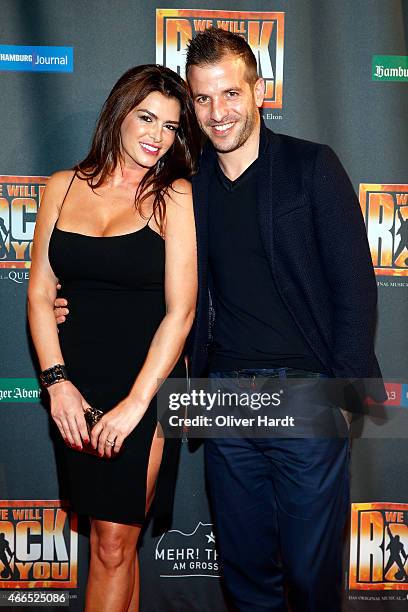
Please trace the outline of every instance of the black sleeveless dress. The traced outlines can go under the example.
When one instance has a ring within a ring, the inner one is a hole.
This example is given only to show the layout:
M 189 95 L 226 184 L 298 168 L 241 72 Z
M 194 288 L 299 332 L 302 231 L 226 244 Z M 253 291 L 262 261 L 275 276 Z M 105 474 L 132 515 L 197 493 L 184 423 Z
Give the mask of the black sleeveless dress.
M 67 231 L 54 227 L 49 243 L 49 262 L 62 287 L 59 293 L 69 301 L 69 315 L 65 323 L 59 326 L 59 341 L 69 377 L 91 406 L 106 411 L 112 408 L 127 395 L 144 361 L 154 334 L 165 314 L 164 281 L 165 249 L 163 239 L 147 224 L 143 229 L 128 234 L 109 237 L 94 237 Z M 57 436 L 61 448 L 71 504 L 75 511 L 98 519 L 121 523 L 142 523 L 145 517 L 146 491 L 146 480 L 150 449 L 157 422 L 155 400 L 153 400 L 141 421 L 125 440 L 122 450 L 117 456 L 109 460 L 74 450 L 65 445 L 61 436 Z M 152 512 L 161 519 L 171 514 L 180 443 L 178 439 L 166 439 Z M 171 375 L 180 378 L 185 378 L 185 368 L 181 358 Z

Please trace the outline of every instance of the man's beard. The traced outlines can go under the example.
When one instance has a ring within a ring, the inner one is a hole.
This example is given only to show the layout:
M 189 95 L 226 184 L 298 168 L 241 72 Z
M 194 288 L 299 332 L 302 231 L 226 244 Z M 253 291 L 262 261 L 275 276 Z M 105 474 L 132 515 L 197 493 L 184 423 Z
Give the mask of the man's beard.
M 226 153 L 234 151 L 241 147 L 245 143 L 256 127 L 256 123 L 258 111 L 258 108 L 252 110 L 247 115 L 244 123 L 232 141 L 224 142 L 212 139 L 207 129 L 212 127 L 207 125 L 205 130 L 202 128 L 204 132 L 212 143 L 216 151 L 222 153 Z M 228 120 L 222 122 L 228 124 Z

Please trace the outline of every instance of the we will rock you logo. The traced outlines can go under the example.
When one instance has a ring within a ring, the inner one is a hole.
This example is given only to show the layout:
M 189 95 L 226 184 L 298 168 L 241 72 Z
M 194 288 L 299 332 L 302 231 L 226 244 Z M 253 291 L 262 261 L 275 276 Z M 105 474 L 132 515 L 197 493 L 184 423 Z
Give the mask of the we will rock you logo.
M 77 516 L 73 513 L 58 500 L 15 500 L 11 501 L 0 501 L 0 588 L 75 588 L 77 584 Z
M 156 62 L 172 69 L 180 74 L 184 79 L 185 75 L 186 47 L 189 41 L 199 32 L 213 26 L 225 29 L 243 36 L 250 46 L 257 60 L 259 74 L 265 80 L 266 92 L 263 108 L 282 108 L 284 44 L 284 12 L 231 11 L 196 9 L 156 9 Z
M 46 184 L 48 178 L 42 177 L 0 176 L 0 268 L 30 268 L 31 253 L 34 230 L 37 213 Z
M 367 229 L 368 237 L 375 273 L 380 276 L 408 276 L 408 184 L 360 184 L 360 202 Z
M 408 504 L 399 504 L 379 502 L 375 503 L 352 503 L 349 584 L 349 588 L 353 590 L 408 590 Z

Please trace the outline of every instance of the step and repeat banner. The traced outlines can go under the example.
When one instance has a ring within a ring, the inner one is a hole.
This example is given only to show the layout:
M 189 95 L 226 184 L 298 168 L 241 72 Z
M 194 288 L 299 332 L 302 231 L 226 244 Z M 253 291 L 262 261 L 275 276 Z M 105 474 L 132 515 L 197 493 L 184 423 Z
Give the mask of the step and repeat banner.
M 0 106 L 1 128 L 0 167 L 0 423 L 0 586 L 2 597 L 21 589 L 40 594 L 50 606 L 56 593 L 67 593 L 71 610 L 82 611 L 88 564 L 88 522 L 71 511 L 60 486 L 48 415 L 41 402 L 36 365 L 27 330 L 26 295 L 34 226 L 48 176 L 57 170 L 71 167 L 85 156 L 99 110 L 116 79 L 132 65 L 157 62 L 184 74 L 185 44 L 199 31 L 214 24 L 240 34 L 251 44 L 267 87 L 263 118 L 271 130 L 329 144 L 340 157 L 358 193 L 366 226 L 379 288 L 377 351 L 387 385 L 388 400 L 381 410 L 373 408 L 352 444 L 352 500 L 344 552 L 344 610 L 352 612 L 406 611 L 408 596 L 408 448 L 407 440 L 408 392 L 408 123 L 408 3 L 403 0 L 251 0 L 207 1 L 97 0 L 86 2 L 75 0 L 2 0 L 0 26 Z M 157 536 L 149 525 L 140 548 L 142 583 L 141 608 L 142 612 L 224 612 L 230 609 L 220 578 L 222 573 L 204 482 L 202 448 L 183 444 L 177 487 L 174 519 L 171 529 Z M 19 603 L 9 600 L 10 610 Z

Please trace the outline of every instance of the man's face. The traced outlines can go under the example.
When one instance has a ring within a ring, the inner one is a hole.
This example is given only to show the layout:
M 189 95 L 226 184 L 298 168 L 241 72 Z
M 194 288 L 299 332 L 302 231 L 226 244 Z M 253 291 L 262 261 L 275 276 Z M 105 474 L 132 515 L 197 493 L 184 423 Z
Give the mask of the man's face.
M 216 64 L 197 66 L 191 66 L 188 73 L 188 81 L 192 91 L 196 115 L 202 131 L 206 134 L 218 152 L 223 153 L 234 151 L 243 145 L 259 124 L 259 108 L 262 104 L 264 95 L 264 82 L 259 78 L 253 86 L 248 83 L 245 63 L 240 57 L 229 54 Z

